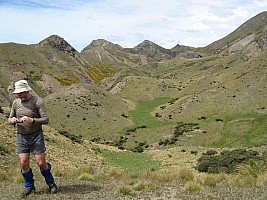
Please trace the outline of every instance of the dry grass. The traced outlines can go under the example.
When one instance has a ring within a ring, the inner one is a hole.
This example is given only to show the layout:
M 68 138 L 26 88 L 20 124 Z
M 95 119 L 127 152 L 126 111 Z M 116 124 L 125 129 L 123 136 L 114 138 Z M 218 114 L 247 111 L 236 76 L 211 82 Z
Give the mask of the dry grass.
M 215 187 L 218 183 L 219 181 L 216 176 L 211 175 L 207 175 L 204 179 L 203 181 L 203 185 L 208 186 Z
M 37 193 L 29 197 L 29 199 L 41 198 L 68 199 L 123 199 L 178 199 L 206 199 L 209 197 L 215 199 L 223 199 L 227 198 L 244 199 L 257 198 L 262 199 L 267 196 L 263 191 L 265 190 L 267 181 L 267 174 L 258 177 L 257 181 L 254 179 L 248 178 L 239 174 L 230 176 L 222 173 L 217 175 L 200 175 L 190 169 L 182 168 L 172 173 L 164 173 L 163 171 L 127 173 L 117 169 L 106 171 L 106 175 L 103 179 L 104 172 L 98 169 L 92 174 L 88 174 L 88 170 L 84 168 L 68 173 L 68 177 L 56 177 L 56 182 L 58 183 L 60 191 L 57 195 L 49 195 L 44 181 L 42 177 L 36 176 L 36 181 Z M 8 181 L 1 181 L 0 188 L 2 199 L 6 199 L 7 195 L 16 199 L 23 186 L 22 182 Z M 12 187 L 12 189 L 4 190 L 4 185 L 8 185 L 8 187 Z M 99 183 L 95 184 L 95 179 L 97 179 Z M 184 171 L 187 175 L 181 175 Z M 248 180 L 254 180 L 251 182 Z
M 199 192 L 201 190 L 201 186 L 196 182 L 194 181 L 190 181 L 186 183 L 184 187 L 184 190 L 188 192 Z

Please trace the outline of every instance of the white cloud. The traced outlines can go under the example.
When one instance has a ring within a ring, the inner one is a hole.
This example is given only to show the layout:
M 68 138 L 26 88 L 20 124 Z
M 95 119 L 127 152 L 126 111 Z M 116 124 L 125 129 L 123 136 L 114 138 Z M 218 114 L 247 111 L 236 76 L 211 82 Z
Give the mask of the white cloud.
M 250 18 L 267 9 L 267 2 L 263 0 L 246 1 L 242 0 L 216 0 L 212 1 L 188 0 L 167 0 L 163 1 L 159 0 L 98 0 L 84 1 L 80 0 L 66 1 L 61 0 L 57 1 L 50 0 L 14 1 L 2 0 L 0 4 L 0 42 L 37 43 L 51 35 L 56 34 L 62 37 L 78 50 L 81 50 L 89 44 L 92 40 L 99 39 L 105 39 L 118 44 L 124 47 L 131 47 L 135 46 L 146 39 L 150 40 L 166 48 L 174 47 L 178 43 L 182 45 L 195 46 L 204 46 L 227 35 L 243 23 Z

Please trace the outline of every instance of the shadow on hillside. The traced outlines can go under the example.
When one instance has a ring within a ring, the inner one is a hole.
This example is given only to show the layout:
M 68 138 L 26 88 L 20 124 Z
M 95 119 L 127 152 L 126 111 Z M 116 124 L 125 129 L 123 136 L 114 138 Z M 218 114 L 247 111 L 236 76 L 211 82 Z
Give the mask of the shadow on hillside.
M 76 184 L 63 185 L 59 185 L 58 189 L 60 190 L 57 192 L 64 194 L 70 194 L 77 193 L 75 194 L 89 193 L 91 192 L 100 190 L 100 186 L 96 185 L 92 183 L 80 183 L 82 184 L 74 183 Z

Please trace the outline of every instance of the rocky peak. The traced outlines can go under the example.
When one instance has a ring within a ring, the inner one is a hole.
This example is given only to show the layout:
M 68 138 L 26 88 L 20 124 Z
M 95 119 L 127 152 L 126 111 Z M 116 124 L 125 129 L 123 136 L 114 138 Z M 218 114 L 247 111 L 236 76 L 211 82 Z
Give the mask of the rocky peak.
M 93 40 L 89 45 L 82 50 L 82 51 L 86 51 L 91 49 L 100 48 L 98 47 L 105 48 L 113 48 L 122 49 L 122 47 L 116 44 L 112 44 L 114 43 L 108 41 L 104 39 L 96 39 L 98 40 Z
M 154 49 L 166 50 L 164 48 L 148 40 L 144 40 L 143 42 L 139 44 L 135 47 L 133 48 L 135 49 L 139 49 L 141 48 L 149 50 Z
M 62 38 L 56 35 L 52 35 L 45 39 L 40 42 L 37 46 L 43 46 L 48 44 L 49 45 L 54 48 L 64 52 L 74 57 L 75 57 L 76 53 L 77 54 L 79 53 L 67 42 Z

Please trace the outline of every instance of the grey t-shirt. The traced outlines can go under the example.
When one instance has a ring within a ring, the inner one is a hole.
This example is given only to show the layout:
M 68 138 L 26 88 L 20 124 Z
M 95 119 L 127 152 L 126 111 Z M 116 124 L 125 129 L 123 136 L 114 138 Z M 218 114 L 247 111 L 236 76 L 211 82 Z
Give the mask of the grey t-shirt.
M 29 100 L 23 101 L 22 100 L 18 98 L 14 100 L 11 109 L 9 117 L 8 122 L 11 123 L 11 117 L 16 117 L 19 121 L 23 116 L 27 116 L 33 118 L 34 118 L 35 122 L 33 123 L 25 123 L 27 122 L 22 123 L 18 123 L 18 133 L 23 134 L 29 134 L 37 131 L 41 129 L 42 129 L 42 124 L 47 124 L 49 123 L 49 119 L 46 113 L 46 112 L 42 99 L 38 97 L 34 96 L 32 96 Z

